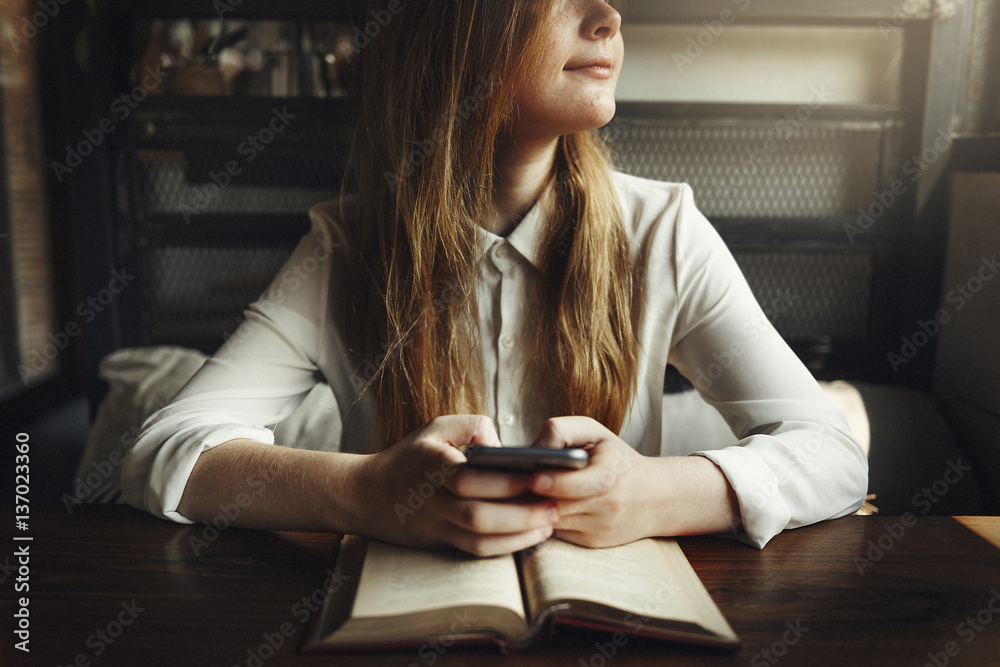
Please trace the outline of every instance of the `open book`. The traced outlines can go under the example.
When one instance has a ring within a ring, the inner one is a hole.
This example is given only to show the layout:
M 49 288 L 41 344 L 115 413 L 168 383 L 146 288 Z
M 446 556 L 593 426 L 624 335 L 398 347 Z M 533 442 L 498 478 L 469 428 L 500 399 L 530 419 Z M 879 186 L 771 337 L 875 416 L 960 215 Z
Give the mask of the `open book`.
M 587 549 L 552 539 L 535 548 L 511 556 L 478 558 L 456 551 L 432 551 L 396 546 L 349 536 L 343 542 L 333 580 L 347 584 L 331 591 L 304 645 L 305 652 L 376 650 L 417 646 L 432 640 L 460 644 L 495 642 L 509 649 L 521 649 L 536 640 L 550 624 L 565 624 L 738 650 L 739 641 L 674 540 L 648 539 L 609 549 Z

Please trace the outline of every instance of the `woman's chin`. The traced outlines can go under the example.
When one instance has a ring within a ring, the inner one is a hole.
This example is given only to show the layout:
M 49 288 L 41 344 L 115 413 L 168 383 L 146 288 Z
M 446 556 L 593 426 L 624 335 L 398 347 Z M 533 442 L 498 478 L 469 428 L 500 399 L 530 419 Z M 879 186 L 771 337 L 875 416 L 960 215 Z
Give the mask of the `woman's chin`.
M 612 121 L 616 112 L 616 103 L 614 99 L 608 100 L 595 101 L 591 109 L 590 120 L 588 129 L 597 129 L 603 127 Z

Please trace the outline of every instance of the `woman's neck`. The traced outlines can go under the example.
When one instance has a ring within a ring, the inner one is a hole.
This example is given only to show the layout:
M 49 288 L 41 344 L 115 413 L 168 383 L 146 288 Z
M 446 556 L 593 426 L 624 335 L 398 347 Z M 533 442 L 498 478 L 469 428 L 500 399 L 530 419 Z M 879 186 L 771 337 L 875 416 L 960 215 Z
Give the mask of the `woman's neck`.
M 485 229 L 500 236 L 507 236 L 513 231 L 539 198 L 550 177 L 558 139 L 506 147 L 497 152 L 496 174 L 489 220 L 483 225 Z

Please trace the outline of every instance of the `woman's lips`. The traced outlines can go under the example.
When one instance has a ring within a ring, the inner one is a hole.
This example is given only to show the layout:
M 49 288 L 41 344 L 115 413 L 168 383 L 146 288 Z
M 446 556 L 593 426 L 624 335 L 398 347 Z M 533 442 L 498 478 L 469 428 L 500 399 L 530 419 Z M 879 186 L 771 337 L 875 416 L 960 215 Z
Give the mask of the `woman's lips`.
M 608 79 L 612 77 L 614 69 L 613 60 L 606 58 L 599 58 L 579 63 L 573 63 L 564 68 L 565 71 L 574 72 L 601 79 Z

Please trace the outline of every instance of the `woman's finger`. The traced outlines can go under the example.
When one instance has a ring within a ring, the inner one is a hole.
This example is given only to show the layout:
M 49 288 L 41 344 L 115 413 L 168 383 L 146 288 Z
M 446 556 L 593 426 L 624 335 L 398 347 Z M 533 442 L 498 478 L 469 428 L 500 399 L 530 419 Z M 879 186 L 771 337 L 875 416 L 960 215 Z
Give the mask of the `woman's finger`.
M 494 535 L 522 533 L 554 525 L 559 517 L 557 505 L 550 501 L 543 501 L 498 503 L 474 500 L 463 500 L 459 499 L 441 510 L 442 517 L 461 529 L 480 535 Z
M 609 438 L 614 438 L 615 434 L 597 421 L 587 417 L 572 416 L 547 419 L 531 447 L 558 449 L 594 445 Z
M 637 455 L 631 450 L 615 447 L 611 442 L 604 445 L 599 445 L 592 450 L 590 464 L 579 471 L 557 472 L 548 471 L 536 473 L 530 484 L 531 490 L 538 495 L 560 499 L 577 499 L 590 498 L 603 495 L 616 485 L 628 472 L 634 464 Z
M 455 474 L 449 477 L 446 482 L 447 487 L 457 496 L 472 499 L 505 499 L 514 498 L 528 492 L 531 480 L 531 475 L 527 473 L 512 473 L 477 469 L 464 465 L 459 465 Z
M 446 532 L 445 538 L 452 546 L 477 556 L 486 557 L 508 554 L 529 548 L 546 541 L 553 534 L 553 528 L 549 526 L 520 533 L 493 535 L 481 535 L 468 532 L 456 526 L 452 526 Z
M 500 446 L 500 441 L 491 419 L 484 415 L 449 415 L 434 419 L 419 430 L 419 437 L 447 444 L 456 447 L 468 445 Z
M 599 548 L 611 546 L 617 546 L 619 543 L 615 540 L 610 540 L 586 531 L 566 530 L 558 529 L 552 534 L 558 539 L 585 547 L 590 548 Z

